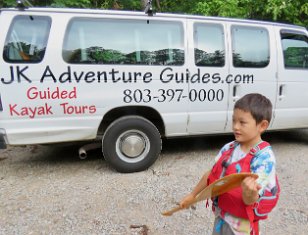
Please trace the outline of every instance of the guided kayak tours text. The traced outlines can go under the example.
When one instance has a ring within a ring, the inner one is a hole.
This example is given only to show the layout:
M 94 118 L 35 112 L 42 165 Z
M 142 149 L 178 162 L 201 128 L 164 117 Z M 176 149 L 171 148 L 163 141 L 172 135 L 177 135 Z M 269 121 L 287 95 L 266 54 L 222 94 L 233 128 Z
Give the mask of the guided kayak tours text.
M 31 119 L 38 117 L 45 116 L 49 116 L 54 115 L 54 106 L 48 103 L 48 101 L 53 100 L 63 100 L 58 105 L 58 106 L 64 115 L 90 114 L 96 113 L 96 105 L 73 105 L 68 102 L 71 100 L 76 100 L 78 97 L 77 92 L 77 88 L 73 87 L 71 90 L 61 89 L 58 87 L 52 89 L 48 87 L 47 89 L 41 90 L 36 87 L 32 87 L 27 90 L 26 95 L 27 99 L 32 100 L 46 100 L 45 103 L 38 106 L 26 106 L 18 104 L 9 104 L 9 112 L 11 116 L 24 117 L 28 117 Z

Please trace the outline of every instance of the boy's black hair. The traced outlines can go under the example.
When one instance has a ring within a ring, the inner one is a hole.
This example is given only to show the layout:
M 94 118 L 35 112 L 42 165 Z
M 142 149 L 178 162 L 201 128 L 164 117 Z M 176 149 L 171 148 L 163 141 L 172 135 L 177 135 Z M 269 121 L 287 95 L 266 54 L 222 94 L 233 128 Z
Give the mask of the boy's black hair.
M 238 100 L 235 104 L 234 109 L 239 109 L 246 112 L 250 112 L 252 116 L 256 121 L 257 125 L 258 124 L 264 120 L 266 120 L 270 123 L 272 116 L 272 104 L 270 100 L 264 96 L 260 94 L 256 93 L 252 93 L 244 96 Z

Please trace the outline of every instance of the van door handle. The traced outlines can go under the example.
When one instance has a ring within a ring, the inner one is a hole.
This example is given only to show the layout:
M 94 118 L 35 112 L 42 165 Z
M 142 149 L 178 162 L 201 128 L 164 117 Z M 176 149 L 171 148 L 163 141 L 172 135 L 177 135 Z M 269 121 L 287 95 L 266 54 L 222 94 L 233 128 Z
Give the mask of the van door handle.
M 239 86 L 238 85 L 234 85 L 233 88 L 232 94 L 233 98 L 233 101 L 236 102 L 239 97 L 238 94 Z
M 281 84 L 280 86 L 279 84 L 279 95 L 278 93 L 279 100 L 281 100 L 285 97 L 286 89 L 286 85 L 285 84 Z
M 237 96 L 236 95 L 237 86 L 236 88 L 236 86 L 233 86 L 233 97 Z
M 1 93 L 0 96 L 0 112 L 4 111 L 3 110 L 3 107 L 1 97 Z

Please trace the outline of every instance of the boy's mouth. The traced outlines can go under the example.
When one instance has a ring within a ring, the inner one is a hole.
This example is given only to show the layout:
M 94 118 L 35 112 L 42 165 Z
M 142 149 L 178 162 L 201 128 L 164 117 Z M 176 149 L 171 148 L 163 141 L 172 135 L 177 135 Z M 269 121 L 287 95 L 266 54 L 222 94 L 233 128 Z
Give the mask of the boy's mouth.
M 234 133 L 235 137 L 240 137 L 242 135 L 240 133 L 236 132 Z

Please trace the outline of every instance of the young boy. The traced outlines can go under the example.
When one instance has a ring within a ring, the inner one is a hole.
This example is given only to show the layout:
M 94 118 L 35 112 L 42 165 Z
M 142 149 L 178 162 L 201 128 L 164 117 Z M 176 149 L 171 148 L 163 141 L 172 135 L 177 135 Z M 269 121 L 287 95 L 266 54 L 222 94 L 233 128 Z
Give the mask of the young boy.
M 252 177 L 245 178 L 240 187 L 229 192 L 221 195 L 216 198 L 212 198 L 213 202 L 213 209 L 215 216 L 213 235 L 235 235 L 258 234 L 258 219 L 265 219 L 267 215 L 276 204 L 279 196 L 279 185 L 276 179 L 275 164 L 275 158 L 271 148 L 267 142 L 262 141 L 261 134 L 268 128 L 272 115 L 272 104 L 267 98 L 259 94 L 247 94 L 235 103 L 232 124 L 235 141 L 227 144 L 221 149 L 215 160 L 215 164 L 211 170 L 206 172 L 190 194 L 183 198 L 179 205 L 183 208 L 186 208 L 190 201 L 209 184 L 218 179 L 229 174 L 243 172 L 252 172 L 259 176 L 257 180 Z M 264 205 L 264 201 L 268 201 L 269 205 Z

